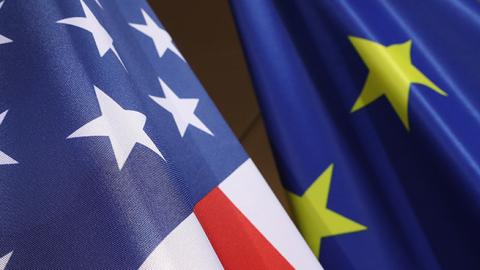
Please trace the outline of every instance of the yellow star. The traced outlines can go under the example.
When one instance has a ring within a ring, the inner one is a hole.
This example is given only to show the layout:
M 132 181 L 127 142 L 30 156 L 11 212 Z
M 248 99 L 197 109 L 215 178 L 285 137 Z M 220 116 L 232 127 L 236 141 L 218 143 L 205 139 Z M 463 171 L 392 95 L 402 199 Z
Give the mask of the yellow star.
M 327 208 L 328 197 L 333 169 L 333 164 L 331 164 L 313 183 L 305 192 L 301 197 L 289 191 L 288 195 L 293 208 L 294 218 L 299 229 L 312 251 L 319 258 L 321 239 L 325 237 L 361 231 L 368 228 L 347 218 Z
M 360 95 L 353 106 L 351 112 L 354 112 L 368 105 L 380 97 L 385 95 L 391 104 L 407 130 L 410 130 L 408 115 L 408 103 L 410 88 L 410 84 L 415 83 L 424 85 L 444 96 L 448 95 L 438 87 L 411 63 L 411 52 L 412 41 L 409 40 L 403 43 L 386 46 L 366 39 L 349 36 L 350 40 L 370 71 L 364 86 Z

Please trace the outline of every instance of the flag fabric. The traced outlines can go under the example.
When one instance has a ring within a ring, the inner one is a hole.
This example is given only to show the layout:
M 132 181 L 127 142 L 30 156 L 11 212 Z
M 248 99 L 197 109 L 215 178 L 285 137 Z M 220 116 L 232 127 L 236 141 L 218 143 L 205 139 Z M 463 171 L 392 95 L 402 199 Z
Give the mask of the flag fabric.
M 480 269 L 480 139 L 480 78 L 477 73 L 480 61 L 478 46 L 480 42 L 480 4 L 475 1 L 316 1 L 259 0 L 255 1 L 231 1 L 235 17 L 283 182 L 288 192 L 297 225 L 311 248 L 326 269 Z
M 321 269 L 320 265 L 250 159 L 245 153 L 165 30 L 145 1 L 129 0 L 13 1 L 0 1 L 0 151 L 0 269 L 295 269 Z

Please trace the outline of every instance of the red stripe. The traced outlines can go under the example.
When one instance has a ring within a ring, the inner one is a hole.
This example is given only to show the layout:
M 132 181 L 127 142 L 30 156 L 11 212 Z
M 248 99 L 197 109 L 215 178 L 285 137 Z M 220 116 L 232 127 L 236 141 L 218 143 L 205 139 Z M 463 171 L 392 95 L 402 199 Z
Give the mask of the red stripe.
M 225 269 L 241 270 L 250 269 L 254 270 L 259 269 L 273 269 L 277 270 L 290 269 L 294 269 L 289 263 L 275 248 L 254 226 L 238 209 L 219 188 L 215 188 L 195 206 L 194 211 L 208 237 L 220 260 Z

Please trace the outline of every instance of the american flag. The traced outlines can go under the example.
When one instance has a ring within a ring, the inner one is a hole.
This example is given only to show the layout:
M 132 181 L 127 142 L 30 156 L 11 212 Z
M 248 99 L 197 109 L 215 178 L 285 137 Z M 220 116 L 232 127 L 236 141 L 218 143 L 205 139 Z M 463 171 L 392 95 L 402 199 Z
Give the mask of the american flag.
M 4 0 L 0 5 L 0 269 L 298 269 L 322 269 L 319 264 L 249 158 L 245 153 L 165 30 L 144 0 Z

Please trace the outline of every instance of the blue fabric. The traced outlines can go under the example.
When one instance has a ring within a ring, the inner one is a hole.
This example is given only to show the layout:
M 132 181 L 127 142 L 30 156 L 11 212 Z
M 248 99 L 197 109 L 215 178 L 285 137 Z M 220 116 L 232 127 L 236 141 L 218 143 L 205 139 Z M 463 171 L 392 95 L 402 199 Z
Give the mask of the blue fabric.
M 231 3 L 267 127 L 285 187 L 300 196 L 331 163 L 335 164 L 329 197 L 328 208 L 368 227 L 367 231 L 323 238 L 319 260 L 326 269 L 480 269 L 480 139 L 480 78 L 478 74 L 480 59 L 478 47 L 480 43 L 480 5 L 474 1 L 340 1 L 305 0 L 301 1 L 276 0 L 240 1 L 231 0 Z M 363 87 L 368 74 L 368 69 L 347 36 L 364 38 L 387 46 L 412 40 L 411 58 L 413 64 L 449 96 L 442 96 L 422 85 L 412 83 L 409 101 L 410 132 L 405 128 L 389 102 L 383 97 L 355 113 L 350 112 Z
M 13 165 L 0 165 L 0 257 L 14 250 L 6 269 L 137 269 L 165 236 L 191 213 L 193 205 L 248 158 L 187 64 L 169 49 L 160 59 L 151 39 L 127 24 L 132 23 L 144 24 L 141 8 L 154 18 L 154 14 L 144 0 L 100 0 L 103 9 L 93 0 L 84 1 L 114 40 L 114 45 L 125 65 L 127 72 L 111 50 L 100 58 L 91 33 L 78 27 L 55 23 L 64 18 L 85 16 L 79 0 L 66 1 L 6 0 L 0 11 L 0 33 L 14 42 L 0 45 L 0 112 L 9 111 L 0 128 L 0 149 L 20 163 Z M 93 85 L 98 87 L 125 109 L 138 111 L 147 117 L 145 131 L 165 157 L 165 161 L 147 147 L 136 144 L 121 171 L 117 166 L 109 139 L 105 137 L 66 138 L 80 127 L 101 115 Z M 157 77 L 167 83 L 180 98 L 199 98 L 195 113 L 215 135 L 209 135 L 191 125 L 183 138 L 179 134 L 172 115 L 150 99 L 149 95 L 164 97 Z

